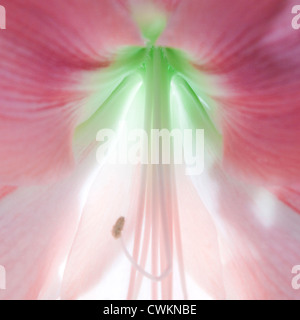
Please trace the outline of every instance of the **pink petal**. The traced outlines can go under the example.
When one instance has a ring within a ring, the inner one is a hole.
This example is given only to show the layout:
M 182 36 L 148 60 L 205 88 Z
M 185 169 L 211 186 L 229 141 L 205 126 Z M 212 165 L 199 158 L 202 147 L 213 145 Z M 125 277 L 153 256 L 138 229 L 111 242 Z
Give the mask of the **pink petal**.
M 300 255 L 297 249 L 300 243 L 300 221 L 298 215 L 265 190 L 235 180 L 224 173 L 217 165 L 195 181 L 198 195 L 188 181 L 177 172 L 178 184 L 178 198 L 182 244 L 185 269 L 205 292 L 215 298 L 242 299 L 298 299 L 300 293 L 291 287 L 292 269 L 299 261 Z M 133 178 L 131 170 L 106 166 L 102 170 L 92 186 L 64 274 L 62 298 L 67 299 L 76 298 L 97 284 L 105 276 L 112 276 L 109 272 L 118 254 L 123 254 L 119 244 L 111 235 L 112 227 L 119 216 L 128 215 L 127 225 L 130 232 L 136 218 L 129 209 L 132 199 L 137 199 L 139 177 Z M 121 271 L 123 279 L 129 281 L 129 274 Z M 127 270 L 121 265 L 118 270 Z M 202 298 L 193 295 L 188 298 Z
M 299 215 L 276 199 L 272 194 L 265 190 L 234 179 L 223 172 L 219 166 L 215 166 L 212 170 L 194 181 L 200 195 L 213 219 L 218 233 L 219 245 L 223 274 L 223 282 L 227 299 L 300 299 L 300 292 L 292 288 L 291 282 L 293 277 L 292 270 L 293 266 L 299 264 L 300 258 L 299 248 L 300 242 L 300 220 Z
M 6 290 L 0 290 L 0 299 L 56 299 L 59 295 L 61 280 L 60 270 L 64 263 L 74 238 L 81 212 L 83 195 L 83 187 L 86 182 L 91 163 L 89 161 L 82 164 L 71 177 L 50 185 L 27 187 L 20 187 L 13 191 L 12 187 L 1 187 L 0 214 L 0 264 L 5 267 L 7 276 L 6 283 Z
M 135 99 L 141 84 L 141 79 L 139 75 L 132 75 L 125 79 L 122 85 L 118 87 L 117 92 L 82 126 L 78 128 L 74 146 L 77 155 L 84 158 L 88 150 L 91 158 L 98 161 L 98 170 L 94 174 L 91 187 L 87 190 L 86 201 L 78 230 L 68 258 L 64 274 L 62 294 L 63 299 L 77 298 L 81 294 L 97 283 L 105 271 L 112 263 L 116 254 L 120 249 L 120 243 L 113 238 L 111 232 L 113 226 L 119 217 L 127 214 L 128 206 L 128 201 L 131 201 L 131 187 L 134 182 L 134 169 L 129 166 L 106 165 L 102 168 L 106 158 L 105 154 L 98 155 L 100 142 L 94 141 L 99 130 L 109 128 L 118 132 L 121 121 L 128 112 L 128 107 L 133 105 L 137 108 L 141 107 L 139 98 L 137 103 Z M 135 121 L 140 121 L 136 111 L 131 109 L 131 116 L 135 117 Z M 130 219 L 126 224 L 130 226 Z M 114 141 L 110 146 L 112 149 Z M 137 196 L 134 192 L 132 196 Z
M 201 198 L 192 184 L 189 177 L 177 171 L 177 177 L 178 207 L 179 209 L 180 223 L 184 262 L 186 271 L 205 293 L 216 299 L 225 299 L 225 290 L 223 284 L 222 264 L 220 258 L 219 243 L 217 230 L 214 221 L 204 205 Z M 188 289 L 188 299 L 202 299 L 202 296 L 194 296 L 190 294 Z
M 127 216 L 130 205 L 137 193 L 137 185 L 138 177 L 130 166 L 125 166 L 106 165 L 99 173 L 89 191 L 83 213 L 71 251 L 69 255 L 64 273 L 61 297 L 64 299 L 74 299 L 97 284 L 106 271 L 112 266 L 117 254 L 122 253 L 121 249 L 120 242 L 113 238 L 111 231 L 119 216 Z M 132 231 L 133 219 L 133 215 L 129 214 L 126 220 L 126 228 Z M 129 281 L 129 274 L 124 275 Z M 124 298 L 126 298 L 124 291 Z
M 62 294 L 62 299 L 74 299 L 79 297 L 90 289 L 97 286 L 98 290 L 106 290 L 99 286 L 99 281 L 103 281 L 104 277 L 114 277 L 109 269 L 113 268 L 118 255 L 124 255 L 119 241 L 112 237 L 111 230 L 117 219 L 121 216 L 126 216 L 126 234 L 130 235 L 138 217 L 134 213 L 135 204 L 139 199 L 140 179 L 138 167 L 122 166 L 117 167 L 106 165 L 100 172 L 90 190 L 78 231 L 69 256 L 64 275 Z M 219 253 L 216 229 L 212 220 L 191 183 L 187 178 L 178 173 L 178 201 L 180 216 L 180 226 L 182 233 L 183 256 L 185 269 L 205 292 L 214 297 L 223 298 L 225 293 L 222 287 L 222 272 Z M 125 298 L 130 275 L 126 268 L 131 264 L 127 260 L 119 269 L 122 274 L 119 278 L 124 278 L 125 287 L 120 285 L 114 295 L 107 298 L 114 298 L 123 292 Z M 202 298 L 198 295 L 193 295 L 188 298 Z M 111 278 L 112 284 L 115 279 Z M 141 211 L 136 214 L 141 215 Z
M 129 0 L 132 7 L 137 6 L 137 5 L 145 8 L 149 8 L 148 5 L 153 5 L 153 3 L 155 7 L 163 11 L 168 14 L 173 12 L 179 4 L 180 2 L 180 0 Z
M 300 74 L 300 42 L 299 35 L 291 26 L 291 8 L 297 1 L 286 1 L 268 0 L 260 1 L 250 8 L 247 0 L 235 1 L 203 1 L 182 1 L 170 17 L 169 24 L 159 43 L 166 46 L 170 46 L 185 50 L 194 64 L 213 85 L 209 93 L 215 100 L 222 118 L 222 129 L 224 137 L 224 151 L 225 161 L 234 171 L 241 170 L 245 175 L 260 179 L 266 184 L 287 184 L 292 181 L 298 181 L 300 172 L 300 150 L 297 138 L 300 133 L 299 121 L 300 117 L 299 98 Z
M 7 29 L 1 33 L 0 42 L 0 167 L 0 179 L 2 184 L 20 184 L 53 179 L 71 168 L 73 161 L 72 144 L 73 130 L 76 125 L 79 109 L 84 107 L 84 99 L 89 92 L 80 86 L 88 70 L 99 70 L 108 65 L 119 48 L 140 43 L 139 35 L 128 13 L 118 1 L 102 1 L 90 0 L 86 2 L 68 0 L 64 1 L 56 0 L 50 1 L 28 0 L 24 6 L 23 1 L 15 0 L 13 1 L 2 1 L 7 13 Z

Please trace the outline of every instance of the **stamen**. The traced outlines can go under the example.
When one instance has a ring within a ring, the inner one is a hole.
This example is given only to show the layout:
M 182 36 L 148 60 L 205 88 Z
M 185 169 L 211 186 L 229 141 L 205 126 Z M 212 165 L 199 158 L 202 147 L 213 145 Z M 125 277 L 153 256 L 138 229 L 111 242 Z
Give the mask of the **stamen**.
M 176 182 L 176 178 L 174 170 L 172 167 L 173 171 L 171 184 L 172 186 L 172 200 L 174 212 L 174 216 L 173 217 L 174 219 L 173 224 L 175 236 L 175 242 L 178 261 L 179 272 L 182 291 L 183 293 L 183 299 L 187 301 L 187 288 L 185 275 L 184 268 L 184 263 L 182 245 L 181 236 L 180 223 L 178 209 L 177 197 Z
M 159 238 L 160 232 L 159 228 L 160 222 L 159 220 L 160 216 L 160 208 L 159 203 L 160 205 L 159 192 L 159 186 L 156 175 L 156 165 L 151 168 L 151 192 L 152 192 L 150 200 L 152 204 L 151 220 L 152 226 L 151 240 L 152 240 L 151 248 L 152 252 L 151 270 L 154 275 L 157 275 L 159 271 L 158 268 L 159 246 Z M 151 287 L 152 293 L 152 299 L 157 301 L 158 297 L 158 282 L 153 282 Z
M 152 281 L 152 299 L 172 299 L 173 280 L 176 275 L 176 270 L 173 271 L 173 260 L 176 255 L 178 259 L 178 268 L 183 297 L 187 299 L 186 285 L 180 232 L 180 224 L 178 211 L 175 169 L 173 164 L 166 165 L 162 164 L 162 150 L 160 150 L 159 164 L 153 165 L 142 165 L 137 170 L 139 174 L 135 180 L 136 189 L 131 192 L 135 195 L 131 200 L 131 204 L 128 210 L 129 214 L 135 214 L 136 218 L 132 252 L 128 250 L 122 234 L 125 224 L 125 217 L 119 217 L 112 229 L 112 237 L 119 240 L 123 251 L 132 266 L 128 291 L 128 298 L 133 299 L 137 296 L 141 287 L 143 276 Z M 174 72 L 170 68 L 163 49 L 151 47 L 145 65 L 140 71 L 144 79 L 146 96 L 145 102 L 144 127 L 149 136 L 152 128 L 171 130 L 173 121 L 170 103 L 170 84 Z M 148 147 L 149 155 L 154 145 L 152 139 Z M 159 295 L 159 286 L 161 290 L 161 295 Z
M 151 228 L 151 218 L 153 207 L 152 209 L 151 194 L 151 188 L 147 188 L 147 197 L 144 215 L 144 234 L 142 247 L 140 261 L 140 265 L 144 270 L 146 265 L 150 244 Z M 130 299 L 135 299 L 137 298 L 142 284 L 143 276 L 140 272 L 136 276 L 136 282 L 135 286 L 134 295 L 130 297 L 132 298 Z M 149 179 L 146 183 L 151 186 L 151 173 L 149 173 Z M 148 167 L 148 171 L 151 171 L 151 167 L 152 166 Z
M 174 248 L 173 243 L 173 207 L 171 193 L 171 189 L 172 185 L 170 184 L 169 177 L 170 173 L 169 170 L 169 166 L 164 169 L 164 178 L 166 181 L 167 186 L 165 195 L 166 197 L 166 203 L 168 206 L 166 213 L 167 219 L 168 236 L 169 242 L 169 246 L 165 246 L 165 240 L 164 236 L 165 232 L 162 225 L 161 227 L 160 238 L 160 248 L 161 246 L 160 256 L 161 268 L 165 268 L 165 267 L 169 258 L 173 262 L 173 252 Z M 162 282 L 161 287 L 161 296 L 163 300 L 168 300 L 172 299 L 173 295 L 172 288 L 173 290 L 173 275 L 174 271 L 172 271 L 168 277 Z
M 125 244 L 122 236 L 122 232 L 125 224 L 125 218 L 123 217 L 119 217 L 112 229 L 112 234 L 115 239 L 119 239 L 121 240 L 121 244 L 125 254 L 128 259 L 135 268 L 135 269 L 141 273 L 145 276 L 153 281 L 160 281 L 168 275 L 172 268 L 171 264 L 169 263 L 168 267 L 158 276 L 154 276 L 150 273 L 148 272 L 142 267 L 138 264 L 128 251 Z
M 147 186 L 146 188 L 147 175 L 147 171 L 146 166 L 142 165 L 141 168 L 141 175 L 135 180 L 140 180 L 139 185 L 139 195 L 137 199 L 134 197 L 131 202 L 133 203 L 130 207 L 129 212 L 137 212 L 136 224 L 135 229 L 134 237 L 133 258 L 135 261 L 139 261 L 140 246 L 142 239 L 142 228 L 144 220 L 144 215 L 146 203 L 146 194 Z M 136 268 L 132 265 L 131 271 L 129 288 L 128 293 L 128 297 L 132 297 L 135 293 L 136 285 Z
M 144 269 L 136 262 L 128 251 L 124 242 L 123 238 L 121 236 L 120 240 L 122 245 L 122 247 L 126 256 L 131 263 L 136 269 L 138 271 L 146 277 L 153 281 L 160 281 L 164 279 L 170 272 L 172 270 L 172 266 L 170 263 L 168 266 L 160 275 L 156 276 L 155 276 L 148 272 Z
M 131 255 L 128 251 L 125 244 L 122 236 L 122 232 L 125 224 L 125 218 L 123 217 L 119 217 L 112 229 L 112 234 L 115 239 L 119 239 L 121 240 L 121 244 L 125 254 L 128 259 L 135 268 L 138 271 L 146 277 L 153 281 L 160 281 L 166 277 L 170 272 L 172 269 L 172 264 L 170 260 L 168 261 L 169 263 L 167 267 L 160 275 L 156 276 L 155 276 L 148 272 L 141 266 L 138 263 Z

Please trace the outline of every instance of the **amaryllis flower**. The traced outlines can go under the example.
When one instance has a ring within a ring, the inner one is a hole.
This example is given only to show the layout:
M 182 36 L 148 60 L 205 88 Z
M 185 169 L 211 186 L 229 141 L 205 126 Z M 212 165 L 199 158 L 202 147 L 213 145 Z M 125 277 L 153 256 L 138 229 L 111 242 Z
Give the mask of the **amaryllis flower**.
M 292 284 L 294 266 L 300 264 L 300 125 L 300 32 L 292 28 L 292 9 L 298 2 L 291 0 L 263 0 L 252 3 L 246 0 L 85 0 L 26 0 L 4 0 L 0 3 L 6 8 L 6 30 L 0 30 L 0 264 L 6 271 L 6 290 L 0 290 L 1 299 L 73 299 L 86 297 L 101 298 L 147 298 L 286 299 L 299 299 L 300 293 Z M 204 168 L 201 174 L 186 174 L 186 166 L 178 164 L 111 163 L 107 160 L 115 150 L 125 145 L 121 141 L 125 125 L 128 130 L 142 130 L 147 133 L 152 129 L 204 129 Z M 108 128 L 117 134 L 108 142 L 98 133 Z

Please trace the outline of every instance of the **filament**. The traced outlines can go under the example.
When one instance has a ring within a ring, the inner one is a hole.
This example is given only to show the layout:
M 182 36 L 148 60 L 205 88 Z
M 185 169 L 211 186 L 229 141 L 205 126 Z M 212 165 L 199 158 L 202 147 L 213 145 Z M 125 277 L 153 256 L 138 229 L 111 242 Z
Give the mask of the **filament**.
M 122 248 L 124 251 L 125 255 L 137 271 L 138 271 L 143 275 L 153 281 L 160 281 L 164 279 L 170 272 L 172 270 L 172 266 L 171 261 L 168 262 L 168 266 L 160 275 L 156 276 L 148 272 L 141 266 L 135 260 L 128 251 L 124 242 L 123 237 L 120 238 Z

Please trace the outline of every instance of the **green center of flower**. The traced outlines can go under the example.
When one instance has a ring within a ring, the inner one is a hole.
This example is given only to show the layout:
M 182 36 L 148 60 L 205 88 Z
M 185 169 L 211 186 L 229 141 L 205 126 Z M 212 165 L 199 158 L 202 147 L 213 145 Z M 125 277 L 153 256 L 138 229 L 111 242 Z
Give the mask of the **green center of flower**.
M 174 128 L 196 130 L 200 128 L 207 132 L 208 139 L 213 137 L 218 141 L 218 135 L 204 105 L 187 80 L 191 68 L 183 54 L 173 49 L 161 48 L 150 45 L 146 48 L 140 49 L 132 49 L 131 58 L 127 57 L 128 65 L 137 63 L 135 74 L 129 75 L 113 95 L 120 95 L 127 86 L 133 88 L 135 81 L 141 82 L 141 87 L 143 99 L 126 111 L 123 119 L 131 119 L 131 130 L 141 126 L 149 138 L 146 149 L 147 159 L 146 163 L 139 164 L 139 193 L 132 198 L 133 208 L 125 216 L 118 219 L 112 230 L 112 234 L 115 238 L 120 240 L 124 253 L 132 265 L 132 269 L 128 294 L 129 299 L 135 298 L 140 288 L 140 276 L 146 277 L 153 282 L 152 291 L 152 298 L 160 297 L 158 284 L 161 283 L 162 289 L 172 285 L 174 279 L 178 278 L 181 284 L 182 291 L 181 298 L 187 297 L 180 227 L 179 212 L 178 207 L 174 157 L 175 141 L 170 139 L 168 146 L 171 152 L 168 164 L 164 163 L 163 154 L 165 145 L 159 143 L 159 151 L 153 165 L 153 151 L 155 143 L 151 134 L 152 129 L 171 132 Z M 135 218 L 133 249 L 127 249 L 127 241 L 123 237 L 124 223 L 132 214 Z M 197 150 L 197 140 L 192 139 L 191 148 Z M 164 296 L 161 291 L 161 296 L 170 300 L 171 296 Z M 183 148 L 187 148 L 188 142 L 184 144 Z M 136 73 L 139 77 L 135 78 Z
M 131 263 L 132 268 L 128 293 L 128 298 L 135 298 L 140 289 L 141 277 L 145 277 L 153 281 L 152 292 L 152 297 L 172 298 L 169 293 L 165 296 L 166 288 L 172 285 L 175 278 L 179 279 L 182 289 L 181 298 L 187 298 L 185 279 L 178 204 L 177 178 L 175 172 L 176 163 L 173 156 L 176 149 L 174 139 L 169 141 L 170 154 L 169 163 L 163 163 L 163 157 L 165 145 L 159 143 L 159 151 L 153 159 L 152 151 L 155 145 L 151 130 L 167 131 L 172 134 L 173 129 L 183 130 L 187 129 L 194 131 L 201 128 L 205 133 L 205 149 L 211 146 L 210 141 L 220 141 L 220 136 L 214 126 L 209 115 L 210 109 L 206 100 L 205 94 L 194 85 L 199 78 L 183 53 L 173 49 L 157 47 L 152 44 L 159 33 L 160 27 L 154 31 L 146 27 L 146 33 L 151 34 L 151 41 L 146 48 L 128 48 L 121 53 L 112 67 L 108 68 L 106 73 L 102 72 L 99 82 L 103 92 L 104 84 L 112 82 L 111 88 L 106 89 L 109 93 L 105 100 L 97 91 L 90 102 L 94 106 L 102 102 L 95 112 L 77 128 L 76 135 L 85 138 L 84 144 L 88 136 L 95 137 L 99 147 L 97 151 L 97 159 L 101 166 L 107 161 L 107 154 L 113 149 L 118 149 L 117 142 L 123 135 L 119 121 L 126 121 L 129 130 L 143 129 L 149 139 L 143 149 L 146 153 L 146 162 L 140 161 L 135 164 L 138 171 L 138 194 L 132 192 L 131 207 L 124 214 L 120 212 L 121 217 L 116 223 L 112 230 L 112 236 L 121 241 L 123 251 Z M 134 217 L 133 248 L 127 247 L 129 238 L 126 232 L 128 225 L 125 221 L 131 221 L 130 217 Z M 112 141 L 107 141 L 98 131 L 107 128 L 118 133 Z M 180 147 L 184 149 L 189 148 L 196 151 L 198 147 L 196 139 L 191 139 L 190 144 L 182 140 Z M 180 167 L 182 174 L 195 174 L 185 171 L 184 163 Z M 143 159 L 141 155 L 141 150 L 137 148 L 137 158 Z M 126 142 L 121 144 L 121 150 L 127 150 Z M 159 295 L 159 287 L 165 288 Z M 198 161 L 194 156 L 193 160 Z

